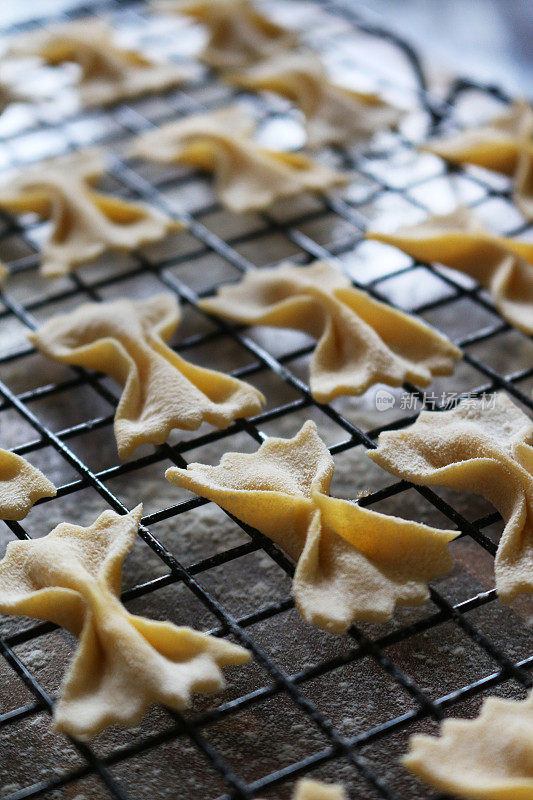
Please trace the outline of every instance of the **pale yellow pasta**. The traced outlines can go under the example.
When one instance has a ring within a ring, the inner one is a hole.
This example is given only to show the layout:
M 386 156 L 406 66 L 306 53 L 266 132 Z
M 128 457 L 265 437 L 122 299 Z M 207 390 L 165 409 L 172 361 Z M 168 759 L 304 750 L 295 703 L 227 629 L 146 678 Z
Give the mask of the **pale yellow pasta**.
M 323 782 L 305 778 L 303 778 L 296 783 L 292 796 L 293 800 L 346 800 L 346 795 L 343 785 L 338 783 L 332 784 L 327 784 Z
M 53 497 L 57 494 L 54 485 L 36 468 L 23 458 L 9 451 L 0 449 L 0 519 L 7 520 L 20 520 L 24 518 L 37 500 L 47 497 Z
M 173 428 L 196 430 L 204 421 L 224 429 L 235 419 L 259 412 L 264 399 L 261 393 L 249 384 L 216 371 L 199 367 L 184 360 L 166 344 L 179 323 L 181 317 L 177 299 L 172 295 L 164 293 L 143 301 L 118 300 L 113 302 L 83 304 L 71 313 L 52 318 L 30 337 L 35 346 L 52 359 L 64 363 L 91 368 L 107 373 L 125 388 L 115 413 L 114 428 L 120 458 L 126 458 L 143 443 L 163 444 Z
M 514 198 L 517 205 L 528 220 L 533 220 L 533 109 L 530 103 L 522 100 L 514 102 L 506 112 L 483 125 L 466 130 L 451 136 L 430 140 L 423 148 L 453 163 L 474 165 L 499 172 L 514 178 Z
M 367 232 L 367 237 L 399 248 L 417 260 L 437 262 L 470 275 L 491 293 L 495 306 L 511 324 L 529 334 L 533 334 L 533 243 L 495 235 L 485 230 L 471 209 L 460 207 L 450 214 L 431 216 L 418 225 L 402 228 L 393 233 Z
M 132 155 L 157 162 L 181 164 L 197 168 L 214 174 L 217 192 L 222 203 L 233 213 L 267 209 L 277 200 L 307 193 L 325 193 L 331 188 L 346 183 L 347 177 L 302 153 L 273 151 L 263 148 L 252 137 L 255 126 L 250 116 L 238 107 L 231 107 L 168 123 L 139 137 L 130 150 Z
M 163 63 L 148 58 L 138 51 L 122 48 L 114 40 L 112 29 L 101 20 L 91 18 L 62 24 L 23 34 L 12 42 L 12 51 L 17 55 L 38 56 L 51 66 L 73 61 L 80 67 L 79 93 L 84 106 L 102 106 L 151 92 L 163 91 L 184 82 L 184 72 L 171 62 Z
M 308 420 L 293 439 L 270 438 L 253 454 L 226 453 L 218 466 L 191 463 L 187 469 L 169 468 L 165 474 L 169 481 L 213 501 L 245 523 L 257 529 L 280 546 L 296 563 L 292 590 L 296 605 L 305 621 L 334 633 L 343 633 L 354 620 L 383 621 L 390 618 L 397 604 L 418 605 L 428 598 L 428 581 L 446 572 L 452 564 L 446 546 L 458 533 L 453 531 L 439 531 L 425 525 L 378 513 L 354 503 L 328 496 L 334 469 L 333 461 L 313 422 Z
M 409 754 L 402 760 L 409 770 L 439 790 L 467 800 L 532 800 L 533 792 L 533 700 L 531 694 L 526 700 L 519 702 L 490 697 L 483 704 L 479 716 L 472 720 L 460 719 L 447 719 L 442 724 L 439 738 L 421 735 L 411 737 Z
M 111 511 L 104 512 L 87 528 L 64 522 L 43 538 L 9 543 L 5 557 L 0 563 L 0 613 L 30 616 L 56 623 L 78 638 L 79 643 L 62 685 L 54 711 L 54 728 L 85 740 L 112 724 L 131 727 L 139 723 L 146 709 L 155 703 L 161 703 L 178 710 L 185 708 L 194 692 L 214 692 L 225 685 L 220 667 L 247 661 L 250 655 L 241 647 L 191 629 L 130 614 L 119 601 L 123 561 L 134 542 L 142 513 L 141 505 L 123 517 Z
M 239 69 L 257 62 L 278 52 L 290 49 L 298 43 L 296 34 L 285 29 L 266 17 L 257 10 L 251 0 L 156 0 L 151 6 L 157 12 L 182 14 L 192 18 L 208 28 L 209 36 L 208 42 L 200 55 L 201 60 L 214 69 L 227 70 Z
M 162 212 L 144 203 L 126 200 L 97 191 L 92 187 L 105 172 L 104 156 L 100 150 L 89 149 L 40 163 L 15 174 L 0 186 L 0 207 L 13 214 L 32 212 L 52 221 L 52 231 L 42 250 L 41 272 L 48 277 L 58 277 L 66 274 L 81 264 L 95 259 L 108 250 L 129 251 L 139 246 L 164 239 L 170 231 L 182 229 L 182 225 Z
M 450 374 L 461 353 L 449 340 L 421 321 L 373 299 L 365 292 L 355 289 L 347 277 L 327 262 L 316 262 L 308 268 L 285 263 L 279 267 L 263 269 L 248 273 L 240 283 L 222 286 L 214 297 L 203 299 L 200 304 L 203 309 L 215 315 L 246 324 L 293 328 L 305 331 L 318 340 L 311 364 L 310 386 L 314 397 L 322 403 L 341 395 L 361 394 L 374 384 L 381 382 L 397 386 L 408 380 L 423 386 L 428 385 L 435 375 Z
M 231 76 L 232 82 L 239 86 L 254 90 L 267 90 L 282 95 L 296 104 L 306 117 L 307 141 L 309 147 L 314 148 L 329 144 L 343 145 L 365 141 L 378 131 L 397 125 L 401 118 L 401 111 L 385 102 L 376 94 L 356 91 L 336 84 L 329 80 L 325 68 L 317 56 L 309 52 L 296 52 L 277 55 L 267 62 L 258 64 L 245 71 Z
M 443 412 L 423 412 L 413 425 L 398 431 L 384 432 L 380 435 L 377 449 L 367 452 L 370 458 L 400 478 L 425 486 L 445 486 L 458 490 L 464 490 L 484 496 L 499 510 L 505 523 L 495 560 L 496 586 L 500 600 L 509 604 L 518 594 L 533 591 L 533 422 L 503 394 L 465 400 L 455 409 Z

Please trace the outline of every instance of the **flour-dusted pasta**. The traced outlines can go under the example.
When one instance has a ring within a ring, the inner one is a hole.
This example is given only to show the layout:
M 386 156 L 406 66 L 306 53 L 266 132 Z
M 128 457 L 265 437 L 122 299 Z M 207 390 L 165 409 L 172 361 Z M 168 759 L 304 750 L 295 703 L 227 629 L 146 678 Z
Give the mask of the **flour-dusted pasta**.
M 0 449 L 0 519 L 7 520 L 20 520 L 24 518 L 37 500 L 47 497 L 54 497 L 56 493 L 55 486 L 36 468 L 23 458 L 9 451 Z
M 275 53 L 289 49 L 295 46 L 298 40 L 296 34 L 287 30 L 266 17 L 258 11 L 250 0 L 157 0 L 151 4 L 153 8 L 157 12 L 183 14 L 207 26 L 209 33 L 208 43 L 200 55 L 201 60 L 214 69 L 227 70 L 240 69 L 270 56 Z
M 478 717 L 472 720 L 460 719 L 448 719 L 443 721 L 439 738 L 422 735 L 413 736 L 410 740 L 410 751 L 403 761 L 409 770 L 439 790 L 469 800 L 530 800 L 533 796 L 533 696 L 529 695 L 524 701 L 519 702 L 490 697 L 484 702 Z
M 375 132 L 398 125 L 403 112 L 383 101 L 377 94 L 356 91 L 332 82 L 319 58 L 311 52 L 281 53 L 267 62 L 256 65 L 244 72 L 236 73 L 232 78 L 232 82 L 239 86 L 250 89 L 272 91 L 285 97 L 295 103 L 305 116 L 309 148 L 315 148 L 330 144 L 350 144 L 368 140 Z
M 412 426 L 398 431 L 383 432 L 380 436 L 377 449 L 368 452 L 369 457 L 389 471 L 405 480 L 426 486 L 445 486 L 458 490 L 462 489 L 486 497 L 498 510 L 506 522 L 495 559 L 496 586 L 500 600 L 509 604 L 518 594 L 533 591 L 533 422 L 502 393 L 491 398 L 467 399 L 454 409 L 443 412 L 423 412 Z
M 297 563 L 292 587 L 297 608 L 306 621 L 335 633 L 343 633 L 354 620 L 383 621 L 389 618 L 397 604 L 421 604 L 428 598 L 428 581 L 446 572 L 452 564 L 446 546 L 458 533 L 453 531 L 440 531 L 422 524 L 384 515 L 345 500 L 329 497 L 329 488 L 334 469 L 334 463 L 313 422 L 308 420 L 293 439 L 270 438 L 253 454 L 226 453 L 218 466 L 191 463 L 187 469 L 169 468 L 165 474 L 169 481 L 213 501 L 245 523 L 256 528 L 279 545 Z
M 165 90 L 184 82 L 184 72 L 171 62 L 158 62 L 135 50 L 125 49 L 115 43 L 112 29 L 101 20 L 91 18 L 50 27 L 20 35 L 12 44 L 12 50 L 15 55 L 38 56 L 48 64 L 55 65 L 67 62 L 73 62 L 80 66 L 79 93 L 84 106 L 100 106 L 152 92 Z
M 393 233 L 366 232 L 367 237 L 399 248 L 415 259 L 440 263 L 468 274 L 490 291 L 496 307 L 509 322 L 529 334 L 533 334 L 533 243 L 495 235 L 485 230 L 471 209 L 460 207 L 450 214 L 432 216 L 417 225 L 401 228 Z
M 449 340 L 421 321 L 373 299 L 365 292 L 355 289 L 347 277 L 327 262 L 316 262 L 309 267 L 301 267 L 287 263 L 277 267 L 250 272 L 239 283 L 222 286 L 214 297 L 203 299 L 200 304 L 203 309 L 218 316 L 246 324 L 293 328 L 305 331 L 318 339 L 311 366 L 310 386 L 314 397 L 321 402 L 327 402 L 338 396 L 363 394 L 371 385 L 381 382 L 397 386 L 408 380 L 422 386 L 428 385 L 434 376 L 453 373 L 455 359 L 461 358 L 461 353 Z
M 157 162 L 183 164 L 214 173 L 217 191 L 222 203 L 233 213 L 267 209 L 277 200 L 309 192 L 324 193 L 333 187 L 346 184 L 347 177 L 302 153 L 266 150 L 252 138 L 255 127 L 253 120 L 245 111 L 237 107 L 231 107 L 168 123 L 139 137 L 130 150 L 133 155 Z
M 107 250 L 128 251 L 142 245 L 161 240 L 171 231 L 182 229 L 182 225 L 157 209 L 143 203 L 126 200 L 96 191 L 92 186 L 105 173 L 105 160 L 102 151 L 89 149 L 39 163 L 19 172 L 6 179 L 0 187 L 0 208 L 15 214 L 33 212 L 45 219 L 51 219 L 53 228 L 48 240 L 43 246 L 41 272 L 48 277 L 58 277 L 66 274 L 82 263 L 96 259 Z
M 9 543 L 5 557 L 0 563 L 0 613 L 30 616 L 56 623 L 78 638 L 79 644 L 61 687 L 54 713 L 55 728 L 82 739 L 90 738 L 109 725 L 116 724 L 130 727 L 139 723 L 146 709 L 158 701 L 179 711 L 187 706 L 194 692 L 212 692 L 224 687 L 221 666 L 244 663 L 250 656 L 246 650 L 229 642 L 167 622 L 154 621 L 129 613 L 119 601 L 123 560 L 134 543 L 142 513 L 141 505 L 123 517 L 111 511 L 105 511 L 87 528 L 64 522 L 43 538 Z
M 516 204 L 528 220 L 533 220 L 533 108 L 528 101 L 515 101 L 506 112 L 481 126 L 465 130 L 452 136 L 430 140 L 423 148 L 453 163 L 475 165 L 499 172 L 514 178 L 514 197 Z
M 220 372 L 199 367 L 184 360 L 166 344 L 178 325 L 181 317 L 177 299 L 171 294 L 162 294 L 143 301 L 118 300 L 113 302 L 83 304 L 71 313 L 52 318 L 29 337 L 35 346 L 49 357 L 60 362 L 96 369 L 109 375 L 125 387 L 115 413 L 114 428 L 120 458 L 126 458 L 143 443 L 162 444 L 174 427 L 195 431 L 204 421 L 224 429 L 235 419 L 259 412 L 264 399 L 262 394 L 249 384 Z

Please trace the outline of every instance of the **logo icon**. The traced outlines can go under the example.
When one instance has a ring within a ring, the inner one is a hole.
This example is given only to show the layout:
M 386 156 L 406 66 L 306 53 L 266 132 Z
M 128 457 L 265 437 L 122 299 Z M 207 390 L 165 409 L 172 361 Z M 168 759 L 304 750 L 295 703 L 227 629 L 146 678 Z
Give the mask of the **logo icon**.
M 385 411 L 391 408 L 395 405 L 395 396 L 389 391 L 385 389 L 380 389 L 376 392 L 375 399 L 375 403 L 377 411 Z

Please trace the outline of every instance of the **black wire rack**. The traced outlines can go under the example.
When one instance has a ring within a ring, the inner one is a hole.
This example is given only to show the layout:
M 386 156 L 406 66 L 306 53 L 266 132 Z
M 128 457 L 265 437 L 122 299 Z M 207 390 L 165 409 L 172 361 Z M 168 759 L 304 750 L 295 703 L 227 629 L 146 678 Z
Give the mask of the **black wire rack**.
M 186 222 L 189 231 L 175 240 L 188 243 L 166 251 L 149 248 L 134 254 L 117 270 L 79 270 L 40 294 L 29 294 L 39 266 L 38 244 L 47 228 L 34 219 L 1 218 L 0 252 L 13 274 L 0 297 L 0 331 L 6 327 L 0 352 L 0 439 L 3 444 L 11 418 L 28 428 L 27 438 L 12 450 L 31 459 L 44 450 L 53 451 L 72 473 L 58 488 L 57 501 L 91 488 L 103 507 L 125 513 L 127 505 L 109 486 L 123 476 L 135 481 L 146 467 L 171 463 L 184 467 L 189 453 L 213 444 L 231 451 L 235 434 L 247 437 L 253 450 L 280 419 L 310 413 L 334 426 L 338 436 L 329 448 L 337 460 L 348 450 L 373 448 L 379 431 L 408 425 L 417 413 L 407 401 L 393 420 L 368 430 L 338 404 L 317 404 L 298 368 L 314 349 L 309 342 L 274 354 L 251 330 L 207 318 L 196 306 L 200 295 L 210 293 L 229 273 L 198 290 L 180 272 L 195 265 L 210 278 L 206 258 L 226 267 L 234 277 L 256 267 L 267 239 L 300 263 L 331 257 L 347 268 L 355 285 L 394 305 L 400 304 L 430 320 L 438 312 L 453 322 L 461 314 L 472 318 L 471 330 L 458 341 L 471 377 L 467 391 L 474 396 L 502 390 L 527 410 L 533 410 L 531 342 L 501 319 L 484 290 L 455 272 L 404 258 L 371 277 L 349 266 L 349 258 L 362 250 L 369 206 L 386 202 L 421 217 L 433 211 L 451 185 L 459 199 L 482 210 L 496 204 L 496 216 L 508 235 L 528 234 L 528 226 L 513 212 L 508 181 L 480 170 L 449 168 L 435 159 L 418 160 L 409 131 L 386 135 L 370 148 L 328 153 L 326 157 L 354 175 L 353 189 L 316 200 L 301 213 L 255 215 L 252 225 L 229 236 L 228 218 L 211 196 L 197 189 L 210 183 L 188 170 L 147 170 L 120 154 L 128 138 L 166 120 L 226 104 L 236 97 L 252 106 L 262 130 L 273 130 L 296 113 L 283 101 L 234 92 L 213 75 L 202 71 L 191 85 L 161 96 L 97 111 L 55 112 L 41 105 L 23 125 L 3 133 L 1 158 L 5 169 L 92 143 L 110 147 L 112 188 L 123 195 L 143 199 Z M 166 712 L 164 725 L 129 733 L 105 746 L 62 740 L 76 752 L 72 764 L 48 766 L 28 784 L 14 779 L 0 786 L 0 796 L 13 800 L 36 797 L 67 798 L 288 797 L 295 778 L 307 776 L 345 779 L 350 796 L 391 800 L 437 796 L 394 766 L 412 732 L 430 729 L 448 714 L 472 715 L 487 692 L 503 691 L 508 697 L 523 697 L 532 682 L 531 639 L 525 616 L 508 611 L 512 631 L 524 644 L 519 658 L 508 637 L 484 623 L 498 603 L 494 588 L 475 588 L 457 599 L 443 580 L 431 587 L 431 600 L 421 609 L 400 614 L 390 626 L 353 625 L 342 641 L 323 633 L 314 658 L 292 671 L 261 642 L 260 624 L 298 625 L 287 581 L 269 602 L 242 614 L 209 589 L 208 573 L 260 552 L 290 581 L 295 567 L 269 539 L 236 521 L 244 541 L 191 563 L 157 532 L 160 523 L 193 513 L 207 502 L 189 496 L 144 515 L 139 536 L 161 564 L 160 574 L 130 585 L 122 594 L 125 604 L 141 601 L 168 587 L 168 604 L 178 603 L 178 587 L 184 587 L 214 620 L 210 633 L 231 638 L 251 650 L 256 679 L 183 714 Z M 23 390 L 11 387 L 12 375 L 30 373 L 34 349 L 9 332 L 35 329 L 41 320 L 61 308 L 106 298 L 109 291 L 128 293 L 138 278 L 149 278 L 157 289 L 175 293 L 185 310 L 193 308 L 209 327 L 184 337 L 174 346 L 181 353 L 232 345 L 243 357 L 233 375 L 252 381 L 271 375 L 290 392 L 254 418 L 237 421 L 226 430 L 179 436 L 124 463 L 93 465 L 78 455 L 80 439 L 103 433 L 113 449 L 112 421 L 118 398 L 115 387 L 100 375 L 67 367 L 59 379 Z M 378 88 L 399 90 L 416 108 L 416 138 L 460 123 L 463 105 L 510 100 L 499 89 L 462 80 L 447 81 L 434 91 L 415 50 L 391 32 L 363 18 L 339 0 L 282 3 L 284 14 L 291 7 L 309 43 L 344 69 L 372 80 Z M 21 680 L 29 693 L 27 702 L 0 711 L 0 741 L 15 743 L 17 758 L 2 767 L 4 775 L 16 774 L 16 761 L 27 759 L 22 726 L 53 711 L 54 696 L 19 652 L 22 645 L 41 641 L 56 630 L 54 625 L 32 621 L 9 629 L 0 638 L 0 651 L 14 682 Z M 364 506 L 395 501 L 400 516 L 407 495 L 412 492 L 471 544 L 472 561 L 494 558 L 499 515 L 490 512 L 473 520 L 444 494 L 391 481 L 358 499 Z M 400 652 L 424 653 L 424 634 L 457 636 L 474 649 L 482 670 L 471 665 L 448 691 L 435 694 L 426 673 L 418 676 Z M 381 695 L 387 685 L 403 699 L 373 722 L 342 726 L 328 706 L 328 693 L 349 673 L 354 706 L 365 702 L 361 689 L 368 664 L 374 672 L 374 692 Z M 141 3 L 103 0 L 51 18 L 33 20 L 4 31 L 9 35 L 75 16 L 94 14 L 110 18 L 117 28 L 144 34 L 157 46 L 173 37 L 160 26 L 154 33 Z M 301 737 L 306 745 L 283 761 L 275 749 L 268 766 L 251 771 L 244 762 L 260 752 L 263 730 L 254 730 L 254 713 L 269 702 L 280 725 L 274 740 L 286 746 Z M 83 392 L 100 412 L 67 427 L 53 425 L 41 411 L 43 400 L 67 409 Z M 442 406 L 443 402 L 406 384 L 401 395 L 428 407 Z M 416 282 L 429 276 L 435 289 L 431 299 L 416 303 Z M 394 57 L 394 79 L 376 69 L 383 47 Z M 500 372 L 486 353 L 509 352 L 509 372 Z M 6 523 L 9 537 L 30 538 L 27 524 Z M 211 733 L 224 724 L 241 759 L 232 757 L 223 736 Z M 147 781 L 143 765 L 148 754 L 160 770 Z M 198 763 L 193 784 L 185 780 L 189 762 Z M 179 761 L 178 779 L 167 777 L 173 759 Z M 383 246 L 373 244 L 371 262 L 379 261 Z M 459 376 L 446 384 L 463 392 Z M 516 365 L 512 352 L 527 353 Z M 323 686 L 317 698 L 309 687 Z

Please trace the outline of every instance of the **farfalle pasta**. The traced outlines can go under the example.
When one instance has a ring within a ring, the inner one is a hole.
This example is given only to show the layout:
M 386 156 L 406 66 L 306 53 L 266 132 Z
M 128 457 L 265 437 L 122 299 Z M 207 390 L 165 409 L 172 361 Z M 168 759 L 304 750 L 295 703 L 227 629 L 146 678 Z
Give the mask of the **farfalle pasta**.
M 519 702 L 490 697 L 483 704 L 479 716 L 473 720 L 459 719 L 447 719 L 442 724 L 439 738 L 419 734 L 410 738 L 410 751 L 402 761 L 410 771 L 440 791 L 470 800 L 528 800 L 533 797 L 533 699 L 530 694 L 524 701 Z
M 26 460 L 12 452 L 0 449 L 0 520 L 20 520 L 24 518 L 37 500 L 47 497 L 54 497 L 56 493 L 56 487 L 41 472 Z
M 62 684 L 54 712 L 55 729 L 82 739 L 90 738 L 109 725 L 133 726 L 139 723 L 146 709 L 158 701 L 178 711 L 186 707 L 193 692 L 214 692 L 224 687 L 221 666 L 244 663 L 250 657 L 246 650 L 229 642 L 167 622 L 154 621 L 128 613 L 119 600 L 123 560 L 134 543 L 142 513 L 141 504 L 127 515 L 120 516 L 111 511 L 104 512 L 87 528 L 64 522 L 43 538 L 9 543 L 4 559 L 0 563 L 0 613 L 28 616 L 52 622 L 64 628 L 79 639 L 78 647 Z
M 166 124 L 139 137 L 132 147 L 130 154 L 157 162 L 182 164 L 214 173 L 217 192 L 222 203 L 233 213 L 267 209 L 277 200 L 308 192 L 323 193 L 333 187 L 346 183 L 346 176 L 301 153 L 272 151 L 264 148 L 251 138 L 255 127 L 250 116 L 238 107 L 231 107 Z
M 533 243 L 494 235 L 484 229 L 472 210 L 460 207 L 450 214 L 432 216 L 418 225 L 402 228 L 391 234 L 374 232 L 367 232 L 367 237 L 399 248 L 415 259 L 440 263 L 469 275 L 490 291 L 496 307 L 508 322 L 529 334 L 533 334 Z
M 401 111 L 386 103 L 376 94 L 355 91 L 331 82 L 320 59 L 310 52 L 281 53 L 268 62 L 257 64 L 245 72 L 232 76 L 232 82 L 239 86 L 250 89 L 271 91 L 286 97 L 297 105 L 306 118 L 308 146 L 314 148 L 329 144 L 343 145 L 365 141 L 377 131 L 397 125 L 401 118 Z
M 40 163 L 14 175 L 0 186 L 0 207 L 13 214 L 36 213 L 42 218 L 51 220 L 53 229 L 42 250 L 41 273 L 48 277 L 57 277 L 67 274 L 77 266 L 97 258 L 108 250 L 125 251 L 163 239 L 170 231 L 182 229 L 180 223 L 145 203 L 126 200 L 97 191 L 92 187 L 105 172 L 104 154 L 99 150 L 89 149 Z
M 516 204 L 528 220 L 533 220 L 533 109 L 527 101 L 515 101 L 503 114 L 481 126 L 466 130 L 454 135 L 430 140 L 423 148 L 439 156 L 452 163 L 461 164 L 470 164 L 499 172 L 514 178 L 514 197 Z
M 461 353 L 450 341 L 419 320 L 373 299 L 365 292 L 355 289 L 347 277 L 327 262 L 315 262 L 311 267 L 303 267 L 287 264 L 248 273 L 240 283 L 222 286 L 214 297 L 204 299 L 199 303 L 203 309 L 215 315 L 245 324 L 264 325 L 302 330 L 318 339 L 311 366 L 310 385 L 314 397 L 320 402 L 327 402 L 340 395 L 361 394 L 379 381 L 396 387 L 408 380 L 422 386 L 428 385 L 435 375 L 450 374 Z
M 175 64 L 159 62 L 148 58 L 138 51 L 122 48 L 115 43 L 112 30 L 107 24 L 100 20 L 92 18 L 51 27 L 22 35 L 12 42 L 12 52 L 17 55 L 38 56 L 51 66 L 73 61 L 80 67 L 79 93 L 84 106 L 102 106 L 151 92 L 165 90 L 184 82 L 184 74 Z
M 425 525 L 377 513 L 345 500 L 329 497 L 329 489 L 335 465 L 312 420 L 308 421 L 293 439 L 270 438 L 253 454 L 226 453 L 218 466 L 191 464 L 187 469 L 169 468 L 165 476 L 170 482 L 215 502 L 243 522 L 254 527 L 281 547 L 296 563 L 293 585 L 294 600 L 303 618 L 310 623 L 335 633 L 343 633 L 354 620 L 383 621 L 389 618 L 397 604 L 420 604 L 428 598 L 428 581 L 446 572 L 452 564 L 446 546 L 458 533 L 453 531 L 438 531 Z
M 54 317 L 29 337 L 35 346 L 49 357 L 59 362 L 95 369 L 106 373 L 124 387 L 115 415 L 114 428 L 120 458 L 126 458 L 143 443 L 162 444 L 174 428 L 196 430 L 204 421 L 223 429 L 234 419 L 258 412 L 264 399 L 262 394 L 249 384 L 216 371 L 199 367 L 184 360 L 166 344 L 180 322 L 180 311 L 176 298 L 169 294 L 162 294 L 143 301 L 118 300 L 113 302 L 83 304 L 69 314 Z
M 491 398 L 467 399 L 454 409 L 443 412 L 423 412 L 414 424 L 404 429 L 380 434 L 378 448 L 368 452 L 370 458 L 400 478 L 423 486 L 444 486 L 478 494 L 489 500 L 501 514 L 505 523 L 495 560 L 496 586 L 500 600 L 509 604 L 518 594 L 533 591 L 533 422 L 502 393 Z
M 158 12 L 183 14 L 205 25 L 209 31 L 209 41 L 199 57 L 203 62 L 214 69 L 227 70 L 240 69 L 270 56 L 278 52 L 290 49 L 297 44 L 297 36 L 266 17 L 258 11 L 250 0 L 159 0 L 152 3 L 152 8 Z

